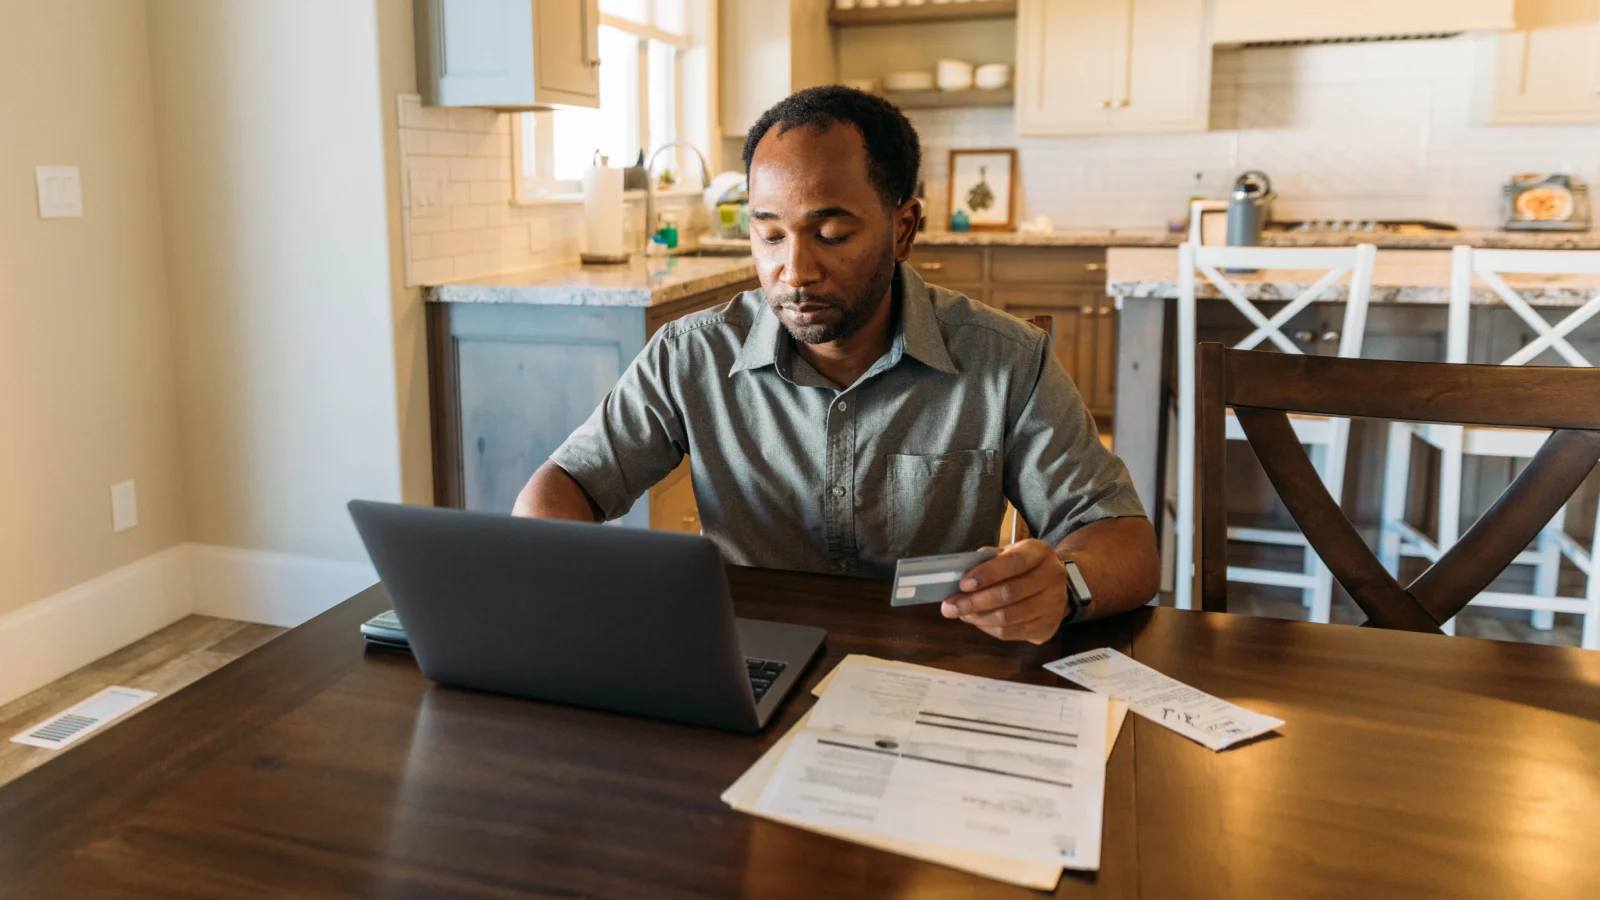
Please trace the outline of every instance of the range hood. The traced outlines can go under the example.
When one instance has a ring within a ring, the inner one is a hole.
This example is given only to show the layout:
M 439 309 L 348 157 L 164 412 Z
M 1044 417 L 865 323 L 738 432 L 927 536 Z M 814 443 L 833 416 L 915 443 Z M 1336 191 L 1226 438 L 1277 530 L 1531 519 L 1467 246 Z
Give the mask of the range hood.
M 1303 43 L 1328 43 L 1446 35 L 1469 31 L 1507 30 L 1515 27 L 1514 0 L 1214 0 L 1213 42 L 1220 44 Z

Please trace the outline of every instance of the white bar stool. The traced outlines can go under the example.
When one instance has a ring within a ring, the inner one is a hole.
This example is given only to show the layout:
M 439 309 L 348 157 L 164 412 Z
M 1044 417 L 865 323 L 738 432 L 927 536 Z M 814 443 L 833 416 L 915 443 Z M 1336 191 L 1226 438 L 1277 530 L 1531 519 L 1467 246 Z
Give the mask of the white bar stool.
M 1462 466 L 1465 456 L 1532 459 L 1549 435 L 1547 431 L 1421 424 L 1391 423 L 1385 471 L 1379 558 L 1391 573 L 1398 573 L 1401 557 L 1420 557 L 1434 563 L 1460 538 Z M 1480 250 L 1461 245 L 1453 250 L 1447 341 L 1447 363 L 1468 363 L 1474 275 L 1488 285 L 1496 298 L 1517 313 L 1538 337 L 1498 364 L 1511 366 L 1528 364 L 1547 351 L 1554 351 L 1572 366 L 1591 367 L 1595 364 L 1576 350 L 1566 338 L 1575 329 L 1600 313 L 1600 293 L 1553 326 L 1502 278 L 1502 273 L 1549 275 L 1600 275 L 1600 251 Z M 1514 563 L 1535 567 L 1532 593 L 1483 592 L 1472 602 L 1476 605 L 1531 610 L 1535 628 L 1550 629 L 1555 611 L 1583 615 L 1582 647 L 1600 650 L 1600 580 L 1593 563 L 1600 551 L 1600 510 L 1594 540 L 1586 547 L 1566 531 L 1565 507 L 1542 532 L 1534 548 L 1520 555 Z M 1405 521 L 1412 437 L 1416 436 L 1441 451 L 1437 542 Z M 1587 577 L 1585 598 L 1569 598 L 1557 596 L 1560 567 L 1563 556 Z M 1445 633 L 1454 633 L 1454 620 L 1444 625 Z
M 1195 530 L 1196 375 L 1197 311 L 1195 271 L 1199 270 L 1256 329 L 1233 347 L 1248 350 L 1269 341 L 1284 353 L 1304 353 L 1280 329 L 1314 301 L 1338 299 L 1329 293 L 1347 273 L 1350 279 L 1338 356 L 1348 358 L 1360 357 L 1376 256 L 1374 245 L 1338 248 L 1197 247 L 1186 242 L 1179 248 L 1177 488 L 1176 508 L 1172 530 L 1176 549 L 1174 589 L 1177 608 L 1193 609 L 1193 569 Z M 1331 616 L 1332 575 L 1297 529 L 1228 528 L 1229 541 L 1299 546 L 1305 549 L 1301 572 L 1228 566 L 1228 581 L 1300 588 L 1312 621 L 1327 623 Z M 1350 427 L 1348 419 L 1298 415 L 1290 417 L 1295 433 L 1310 449 L 1311 458 L 1332 496 L 1341 497 Z M 1324 275 L 1269 319 L 1219 269 L 1324 271 Z M 1244 441 L 1244 434 L 1230 410 L 1227 417 L 1227 439 Z

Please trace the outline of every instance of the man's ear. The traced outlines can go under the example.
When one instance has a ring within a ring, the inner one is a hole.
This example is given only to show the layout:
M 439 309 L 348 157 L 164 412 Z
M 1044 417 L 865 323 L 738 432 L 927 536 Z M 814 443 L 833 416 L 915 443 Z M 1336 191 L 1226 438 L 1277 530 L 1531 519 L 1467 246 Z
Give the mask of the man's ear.
M 897 262 L 905 262 L 908 258 L 923 215 L 921 201 L 913 197 L 897 208 L 893 214 L 895 225 L 895 257 Z

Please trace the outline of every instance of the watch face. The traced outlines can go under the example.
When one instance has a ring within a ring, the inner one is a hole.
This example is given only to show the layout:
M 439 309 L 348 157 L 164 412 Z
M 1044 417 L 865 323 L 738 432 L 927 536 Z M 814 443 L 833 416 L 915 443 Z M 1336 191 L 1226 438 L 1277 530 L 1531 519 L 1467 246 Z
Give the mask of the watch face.
M 1078 567 L 1073 561 L 1064 561 L 1068 581 L 1069 591 L 1077 601 L 1085 605 L 1091 601 L 1091 595 L 1088 587 L 1082 576 Z

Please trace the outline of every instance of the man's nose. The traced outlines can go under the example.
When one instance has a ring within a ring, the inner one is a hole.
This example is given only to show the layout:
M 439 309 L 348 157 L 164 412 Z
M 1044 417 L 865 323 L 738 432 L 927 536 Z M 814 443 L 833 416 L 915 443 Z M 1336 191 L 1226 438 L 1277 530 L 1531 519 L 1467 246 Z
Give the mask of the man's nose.
M 790 287 L 799 288 L 822 281 L 821 267 L 814 251 L 806 240 L 797 238 L 788 242 L 782 281 Z

